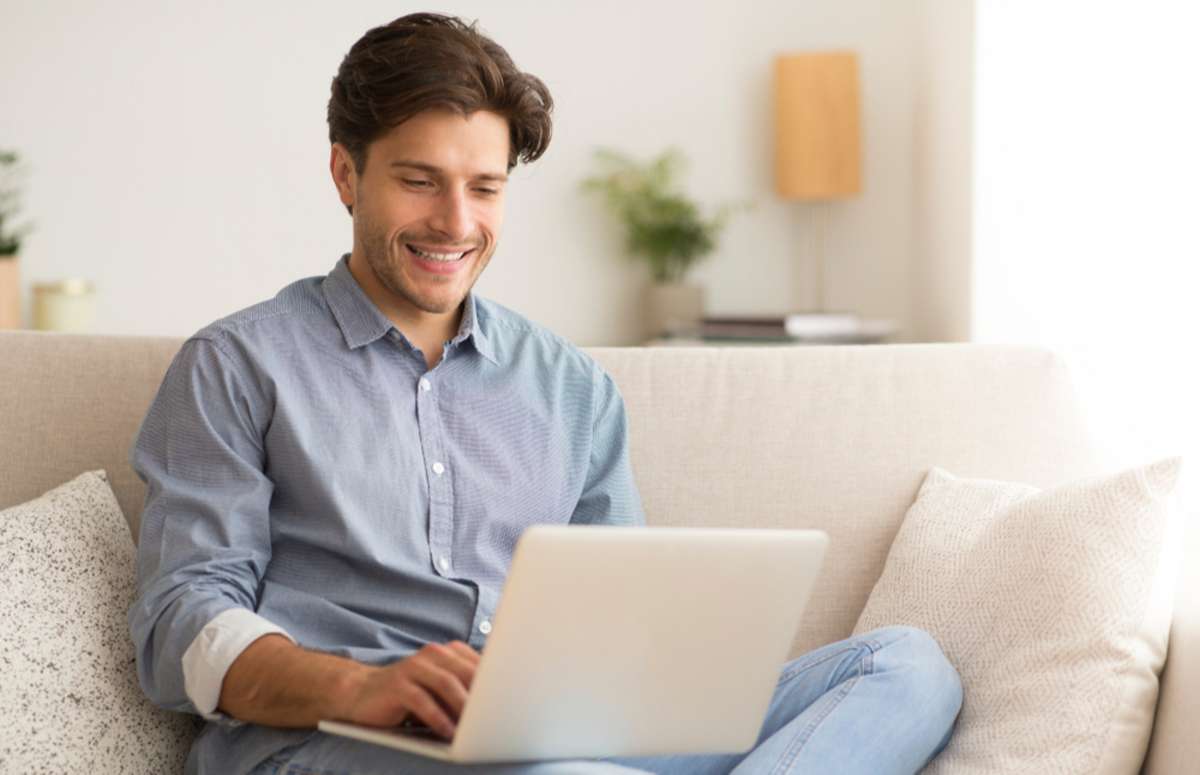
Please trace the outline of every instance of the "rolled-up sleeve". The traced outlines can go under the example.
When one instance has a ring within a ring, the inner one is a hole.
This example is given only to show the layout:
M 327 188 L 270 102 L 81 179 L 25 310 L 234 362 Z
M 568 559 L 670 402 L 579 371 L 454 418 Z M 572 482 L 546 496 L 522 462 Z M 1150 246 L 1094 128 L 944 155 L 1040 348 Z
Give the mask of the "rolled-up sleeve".
M 582 492 L 570 520 L 572 524 L 598 524 L 640 526 L 646 524 L 629 457 L 628 442 L 628 426 L 623 399 L 610 375 L 596 366 L 593 382 L 593 413 L 592 444 L 588 471 Z
M 239 722 L 217 711 L 224 678 L 233 662 L 251 643 L 268 634 L 280 634 L 294 641 L 287 632 L 262 617 L 243 608 L 234 607 L 225 610 L 205 625 L 185 651 L 182 660 L 186 695 L 200 715 L 209 720 L 235 725 Z
M 210 715 L 212 708 L 198 708 L 189 696 L 184 675 L 184 656 L 208 623 L 230 608 L 255 612 L 259 585 L 271 556 L 269 508 L 274 485 L 264 473 L 263 435 L 272 415 L 268 393 L 236 352 L 215 339 L 193 338 L 187 341 L 171 364 L 135 440 L 129 461 L 148 487 L 139 536 L 136 598 L 129 612 L 129 624 L 136 651 L 139 682 L 152 701 L 165 708 Z

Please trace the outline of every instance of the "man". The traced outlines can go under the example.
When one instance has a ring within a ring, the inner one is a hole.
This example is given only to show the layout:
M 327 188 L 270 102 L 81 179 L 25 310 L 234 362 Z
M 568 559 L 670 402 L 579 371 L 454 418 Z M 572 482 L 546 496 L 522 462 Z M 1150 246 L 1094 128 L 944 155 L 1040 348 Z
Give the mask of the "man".
M 758 745 L 750 754 L 457 767 L 315 731 L 321 717 L 389 727 L 415 718 L 449 739 L 467 696 L 517 538 L 532 523 L 644 524 L 628 457 L 624 405 L 611 378 L 572 345 L 470 290 L 497 247 L 508 172 L 541 156 L 550 141 L 552 100 L 541 80 L 517 70 L 503 49 L 457 18 L 416 13 L 370 31 L 351 48 L 333 82 L 329 110 L 332 179 L 353 220 L 353 246 L 327 276 L 297 281 L 267 301 L 209 325 L 188 340 L 172 363 L 136 440 L 130 462 L 149 487 L 138 549 L 138 596 L 129 613 L 142 687 L 157 704 L 207 718 L 187 765 L 196 773 L 541 772 L 914 772 L 947 743 L 961 700 L 958 678 L 930 637 L 911 628 L 889 628 L 825 647 L 786 665 Z

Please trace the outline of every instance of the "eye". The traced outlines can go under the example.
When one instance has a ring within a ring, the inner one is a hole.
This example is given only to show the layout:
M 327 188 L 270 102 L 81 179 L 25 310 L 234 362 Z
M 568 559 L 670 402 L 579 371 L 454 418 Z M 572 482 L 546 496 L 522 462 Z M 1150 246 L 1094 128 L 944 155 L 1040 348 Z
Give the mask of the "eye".
M 481 193 L 486 195 L 491 196 L 495 195 L 499 193 L 498 189 L 488 188 L 477 188 L 476 190 Z
M 429 181 L 409 179 L 404 179 L 404 183 L 416 187 L 427 187 L 431 185 Z

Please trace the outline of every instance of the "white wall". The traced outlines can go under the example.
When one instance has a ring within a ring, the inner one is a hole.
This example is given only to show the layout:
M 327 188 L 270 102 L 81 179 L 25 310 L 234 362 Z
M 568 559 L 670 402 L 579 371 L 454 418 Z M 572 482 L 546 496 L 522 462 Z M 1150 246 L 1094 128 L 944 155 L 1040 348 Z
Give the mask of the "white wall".
M 974 145 L 973 104 L 975 89 L 975 0 L 920 0 L 915 86 L 914 125 L 914 245 L 912 257 L 912 339 L 919 341 L 966 341 L 970 339 Z
M 1200 321 L 1200 234 L 1197 230 L 1196 180 L 1200 179 L 1200 106 L 1194 96 L 1200 53 L 1193 40 L 1200 18 L 1196 5 L 1156 0 L 1135 5 L 1010 0 L 979 4 L 977 180 L 973 323 L 977 340 L 1037 343 L 1065 354 L 1072 363 L 1096 433 L 1120 463 L 1146 462 L 1161 455 L 1185 454 L 1194 482 L 1200 450 L 1200 364 L 1195 357 Z
M 328 179 L 325 110 L 329 82 L 343 54 L 363 31 L 416 8 L 378 1 L 343 4 L 124 1 L 119 3 L 5 0 L 0 50 L 0 146 L 21 149 L 33 169 L 26 204 L 38 227 L 22 254 L 26 282 L 82 275 L 98 283 L 98 332 L 184 335 L 217 317 L 271 295 L 294 278 L 325 273 L 350 245 L 350 223 Z M 544 159 L 515 173 L 500 248 L 479 289 L 585 345 L 637 342 L 643 271 L 623 260 L 619 232 L 597 203 L 577 193 L 594 145 L 607 144 L 646 156 L 676 143 L 693 159 L 688 186 L 703 203 L 751 198 L 759 205 L 730 226 L 715 257 L 694 276 L 709 287 L 710 308 L 717 312 L 783 311 L 794 305 L 791 282 L 803 222 L 798 206 L 774 198 L 771 179 L 770 70 L 772 54 L 788 50 L 849 47 L 860 51 L 864 89 L 865 193 L 831 208 L 827 249 L 828 305 L 897 319 L 905 336 L 930 336 L 932 323 L 913 314 L 925 291 L 912 287 L 914 228 L 913 113 L 919 30 L 917 3 L 870 0 L 762 0 L 753 4 L 725 2 L 493 3 L 463 0 L 439 9 L 472 18 L 509 50 L 520 66 L 543 77 L 557 100 L 555 137 Z

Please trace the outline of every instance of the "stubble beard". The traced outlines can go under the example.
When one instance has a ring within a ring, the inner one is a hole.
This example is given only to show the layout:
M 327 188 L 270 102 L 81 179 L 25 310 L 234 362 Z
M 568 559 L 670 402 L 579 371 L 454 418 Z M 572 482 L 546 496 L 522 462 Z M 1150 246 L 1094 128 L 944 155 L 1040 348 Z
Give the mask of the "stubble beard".
M 421 311 L 433 314 L 445 314 L 460 307 L 491 255 L 471 257 L 476 263 L 475 274 L 459 298 L 444 301 L 424 295 L 406 283 L 402 270 L 401 252 L 406 250 L 404 235 L 400 234 L 394 242 L 389 239 L 383 229 L 377 227 L 365 213 L 358 216 L 356 225 L 367 264 L 379 283 L 386 289 Z

